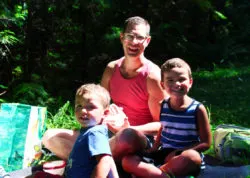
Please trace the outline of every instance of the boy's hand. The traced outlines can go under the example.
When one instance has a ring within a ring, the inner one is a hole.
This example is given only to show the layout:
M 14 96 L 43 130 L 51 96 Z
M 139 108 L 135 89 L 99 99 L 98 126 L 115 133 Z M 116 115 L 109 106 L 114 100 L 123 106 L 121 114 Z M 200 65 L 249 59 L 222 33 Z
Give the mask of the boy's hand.
M 155 144 L 154 143 L 153 147 L 150 148 L 144 151 L 147 153 L 149 153 L 157 151 L 159 147 Z
M 165 159 L 165 162 L 167 162 L 173 158 L 174 157 L 180 155 L 183 150 L 175 150 L 173 151 L 169 154 L 168 155 Z

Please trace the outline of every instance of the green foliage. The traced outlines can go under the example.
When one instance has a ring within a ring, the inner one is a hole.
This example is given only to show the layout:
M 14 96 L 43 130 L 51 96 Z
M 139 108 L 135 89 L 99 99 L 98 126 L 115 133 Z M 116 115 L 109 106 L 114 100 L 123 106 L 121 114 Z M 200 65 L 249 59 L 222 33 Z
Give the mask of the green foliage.
M 0 84 L 0 98 L 2 94 L 3 96 L 3 94 L 7 91 L 5 90 L 9 88 L 5 86 Z M 1 98 L 0 99 L 0 103 L 2 103 L 6 102 L 6 100 Z
M 21 78 L 20 77 L 23 73 L 21 66 L 17 66 L 12 70 L 12 74 L 17 78 Z
M 15 8 L 15 10 L 14 15 L 16 20 L 21 21 L 25 21 L 27 17 L 28 13 L 28 10 L 24 8 L 22 8 L 24 7 L 20 5 L 16 5 Z
M 121 28 L 117 27 L 113 27 L 115 26 L 111 27 L 111 33 L 106 34 L 105 37 L 106 40 L 118 40 L 121 32 L 123 30 Z
M 0 103 L 4 103 L 8 101 L 5 100 L 0 98 Z
M 61 45 L 77 44 L 81 42 L 81 36 L 82 30 L 80 25 L 74 23 L 72 19 L 68 18 L 64 19 L 60 19 L 56 20 L 59 21 L 56 23 L 60 24 L 57 28 L 53 29 L 57 32 L 56 35 L 56 42 L 60 44 Z
M 9 88 L 5 86 L 0 84 L 0 88 L 2 89 L 6 89 Z
M 60 58 L 60 54 L 58 53 L 54 53 L 49 51 L 48 54 L 48 56 L 54 58 L 58 58 L 56 59 Z
M 15 33 L 9 30 L 2 30 L 4 31 L 0 31 L 0 43 L 6 45 L 14 45 L 18 43 L 20 41 L 18 40 L 20 39 L 16 38 Z
M 51 69 L 55 68 L 58 69 L 63 69 L 67 68 L 67 64 L 60 58 L 61 56 L 61 54 L 56 52 L 50 51 L 48 51 L 48 60 L 50 61 L 49 64 L 48 64 Z
M 45 106 L 48 104 L 49 100 L 49 94 L 47 93 L 42 85 L 35 83 L 24 83 L 17 85 L 13 90 L 13 101 L 21 103 L 26 104 L 36 105 Z
M 0 17 L 2 18 L 0 22 L 5 25 L 9 23 L 15 23 L 17 25 L 22 25 L 22 23 L 26 20 L 28 13 L 26 3 L 22 4 L 24 5 L 22 6 L 18 4 L 13 4 L 14 8 L 14 9 L 9 8 L 8 5 L 1 2 L 0 5 L 1 8 L 0 13 Z
M 215 17 L 216 19 L 220 19 L 225 20 L 228 18 L 220 12 L 218 11 L 214 11 Z
M 17 65 L 20 54 L 19 50 L 22 49 L 21 45 L 23 45 L 24 35 L 24 26 L 28 14 L 27 7 L 25 2 L 24 1 L 22 5 L 20 5 L 17 0 L 17 3 L 11 4 L 10 2 L 4 1 L 0 3 L 0 44 L 0 82 L 9 87 L 10 84 L 13 83 L 16 78 L 14 78 L 13 74 L 16 71 L 12 71 L 19 65 L 18 63 Z
M 67 101 L 58 111 L 55 115 L 50 115 L 46 121 L 46 126 L 48 129 L 51 128 L 59 128 L 72 129 L 77 130 L 81 128 L 80 124 L 76 121 L 74 113 L 74 110 L 72 106 L 71 106 L 69 101 Z
M 193 0 L 193 2 L 195 2 L 200 8 L 201 9 L 206 12 L 213 8 L 212 2 L 209 0 Z
M 50 13 L 51 13 L 55 12 L 56 8 L 57 7 L 53 4 L 49 4 L 48 11 Z
M 232 66 L 229 68 L 221 68 L 214 64 L 214 68 L 213 72 L 209 71 L 200 71 L 199 73 L 195 73 L 194 76 L 197 76 L 202 78 L 214 80 L 217 79 L 225 78 L 240 77 L 237 79 L 241 80 L 240 76 L 245 74 L 249 74 L 250 72 L 250 68 L 249 66 L 245 66 L 240 68 L 236 68 L 233 66 Z

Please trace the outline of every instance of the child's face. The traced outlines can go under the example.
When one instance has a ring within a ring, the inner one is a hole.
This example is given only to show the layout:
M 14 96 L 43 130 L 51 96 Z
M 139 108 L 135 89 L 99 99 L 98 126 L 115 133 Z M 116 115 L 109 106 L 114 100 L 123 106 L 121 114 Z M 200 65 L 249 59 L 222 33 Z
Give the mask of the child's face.
M 192 85 L 193 80 L 189 77 L 188 70 L 189 69 L 185 68 L 174 67 L 169 71 L 164 73 L 163 78 L 164 76 L 163 80 L 162 85 L 170 96 L 175 96 L 180 97 L 186 95 L 190 89 Z
M 81 96 L 77 96 L 75 102 L 75 115 L 78 122 L 84 127 L 95 126 L 93 125 L 101 124 L 105 110 L 106 110 L 101 103 L 101 100 L 96 96 L 94 95 L 84 94 Z

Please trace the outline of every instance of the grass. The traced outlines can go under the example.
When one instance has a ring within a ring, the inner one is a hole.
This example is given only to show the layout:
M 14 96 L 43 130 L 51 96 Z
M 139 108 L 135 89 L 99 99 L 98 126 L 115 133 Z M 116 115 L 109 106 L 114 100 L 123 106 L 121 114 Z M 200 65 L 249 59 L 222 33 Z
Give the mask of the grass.
M 217 125 L 222 124 L 233 124 L 242 126 L 250 128 L 250 120 L 248 119 L 250 114 L 249 105 L 250 107 L 250 97 L 249 93 L 250 89 L 250 64 L 249 66 L 237 67 L 232 66 L 228 68 L 220 68 L 215 66 L 214 71 L 204 71 L 194 72 L 193 75 L 194 81 L 193 86 L 190 92 L 190 96 L 201 102 L 206 106 L 209 116 L 212 132 L 213 133 Z M 214 155 L 213 143 L 209 150 L 205 152 L 210 155 Z
M 204 71 L 194 72 L 193 76 L 194 82 L 190 95 L 197 100 L 202 102 L 208 109 L 209 107 L 211 125 L 216 125 L 224 123 L 227 123 L 250 127 L 250 120 L 248 119 L 250 114 L 249 105 L 250 107 L 250 97 L 249 93 L 250 89 L 250 66 L 243 66 L 245 67 L 232 68 L 221 68 L 215 67 L 214 71 Z

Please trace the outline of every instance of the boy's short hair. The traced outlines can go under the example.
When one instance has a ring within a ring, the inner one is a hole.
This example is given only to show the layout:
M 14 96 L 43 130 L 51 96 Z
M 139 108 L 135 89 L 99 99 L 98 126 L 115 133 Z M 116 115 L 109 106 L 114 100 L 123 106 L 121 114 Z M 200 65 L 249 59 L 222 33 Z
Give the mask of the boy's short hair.
M 79 87 L 76 92 L 76 96 L 75 97 L 83 96 L 85 94 L 94 95 L 98 96 L 99 100 L 100 98 L 101 103 L 103 106 L 103 108 L 108 108 L 110 103 L 110 97 L 109 93 L 105 88 L 98 84 L 90 83 L 89 84 L 85 84 Z
M 135 17 L 131 17 L 125 20 L 123 31 L 123 33 L 130 31 L 131 27 L 134 27 L 132 26 L 143 24 L 147 26 L 147 35 L 149 35 L 150 31 L 150 25 L 148 21 L 143 18 L 138 16 L 133 16 Z
M 163 82 L 163 76 L 165 72 L 169 72 L 171 69 L 176 67 L 181 68 L 186 68 L 188 70 L 188 74 L 190 78 L 192 78 L 192 74 L 191 69 L 188 63 L 183 60 L 179 58 L 173 58 L 168 60 L 163 64 L 161 66 L 161 79 Z

